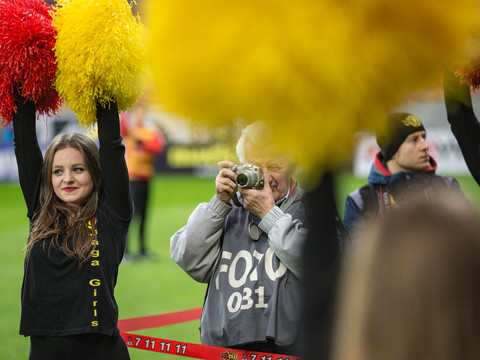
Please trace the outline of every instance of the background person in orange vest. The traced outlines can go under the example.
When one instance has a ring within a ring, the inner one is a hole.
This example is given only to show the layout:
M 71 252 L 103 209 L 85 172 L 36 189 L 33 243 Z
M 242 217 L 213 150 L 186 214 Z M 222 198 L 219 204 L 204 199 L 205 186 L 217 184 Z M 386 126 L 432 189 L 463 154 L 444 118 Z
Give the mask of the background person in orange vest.
M 121 119 L 121 127 L 126 149 L 126 156 L 131 188 L 132 192 L 135 209 L 132 223 L 138 224 L 139 254 L 142 258 L 150 256 L 146 247 L 145 234 L 145 227 L 148 211 L 148 202 L 150 191 L 150 180 L 155 174 L 154 162 L 156 157 L 164 149 L 164 139 L 162 134 L 158 128 L 154 124 L 147 121 L 146 117 L 148 105 L 147 100 L 143 97 L 132 110 L 122 114 Z M 131 256 L 128 240 L 125 252 L 126 260 Z M 133 238 L 129 233 L 129 239 Z

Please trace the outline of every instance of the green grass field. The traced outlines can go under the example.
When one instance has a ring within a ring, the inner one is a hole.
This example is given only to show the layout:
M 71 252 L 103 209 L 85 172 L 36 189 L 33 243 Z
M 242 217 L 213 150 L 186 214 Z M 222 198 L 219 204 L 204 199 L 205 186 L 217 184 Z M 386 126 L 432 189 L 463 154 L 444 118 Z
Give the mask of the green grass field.
M 188 216 L 200 201 L 208 201 L 214 193 L 214 180 L 210 178 L 198 178 L 182 175 L 161 175 L 155 179 L 152 191 L 150 216 L 148 226 L 148 247 L 155 255 L 152 260 L 135 261 L 121 265 L 116 290 L 116 297 L 120 312 L 120 319 L 161 314 L 201 307 L 206 287 L 189 278 L 169 257 L 169 239 L 174 232 L 185 224 Z M 0 320 L 0 359 L 17 360 L 28 358 L 29 339 L 18 335 L 20 312 L 20 294 L 23 272 L 24 247 L 28 233 L 28 224 L 25 207 L 20 189 L 17 184 L 0 184 L 0 196 L 2 204 L 0 208 L 1 249 L 0 254 Z M 185 323 L 145 330 L 134 331 L 134 333 L 192 343 L 199 343 L 199 321 L 191 321 Z M 348 174 L 344 174 L 337 177 L 337 197 L 339 212 L 343 214 L 343 202 L 349 192 L 365 183 L 365 179 L 356 178 Z M 480 210 L 480 188 L 470 177 L 457 177 L 465 193 L 475 208 Z M 176 356 L 131 349 L 130 352 L 132 360 L 180 358 Z M 132 238 L 131 251 L 136 252 L 136 239 Z

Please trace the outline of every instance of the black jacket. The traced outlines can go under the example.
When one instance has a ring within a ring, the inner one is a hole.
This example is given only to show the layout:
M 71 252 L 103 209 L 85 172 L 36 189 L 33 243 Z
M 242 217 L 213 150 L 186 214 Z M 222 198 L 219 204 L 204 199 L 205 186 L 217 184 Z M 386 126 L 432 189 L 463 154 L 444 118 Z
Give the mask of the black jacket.
M 480 186 L 480 124 L 474 114 L 469 84 L 462 83 L 461 80 L 452 73 L 446 72 L 444 79 L 444 95 L 448 121 L 451 125 L 451 129 L 459 145 L 467 165 L 474 179 Z

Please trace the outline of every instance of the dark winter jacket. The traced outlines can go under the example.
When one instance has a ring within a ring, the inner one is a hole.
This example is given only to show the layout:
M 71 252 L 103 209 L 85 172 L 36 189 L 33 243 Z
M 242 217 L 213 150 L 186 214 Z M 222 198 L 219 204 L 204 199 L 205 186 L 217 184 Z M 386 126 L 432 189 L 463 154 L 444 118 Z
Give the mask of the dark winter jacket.
M 440 176 L 435 174 L 437 165 L 434 159 L 430 157 L 430 167 L 424 171 L 418 172 L 400 172 L 393 174 L 390 173 L 382 157 L 381 153 L 378 153 L 372 166 L 371 171 L 368 177 L 368 184 L 350 193 L 345 202 L 344 217 L 344 224 L 349 232 L 355 231 L 364 226 L 365 220 L 371 217 L 375 217 L 414 198 L 421 196 L 428 199 L 438 191 L 446 189 L 451 189 L 463 194 L 457 181 L 453 178 L 446 176 Z

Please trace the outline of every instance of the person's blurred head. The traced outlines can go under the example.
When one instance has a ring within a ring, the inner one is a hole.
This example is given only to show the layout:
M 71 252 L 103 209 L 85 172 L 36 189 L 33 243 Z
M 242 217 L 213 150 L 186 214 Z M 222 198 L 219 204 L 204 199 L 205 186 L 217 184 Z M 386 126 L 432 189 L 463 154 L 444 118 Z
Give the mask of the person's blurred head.
M 242 164 L 254 164 L 263 168 L 265 181 L 270 184 L 275 201 L 278 201 L 285 197 L 289 190 L 292 176 L 295 170 L 295 165 L 292 158 L 278 148 L 277 143 L 274 139 L 270 128 L 264 122 L 255 122 L 245 127 L 237 143 L 236 150 L 238 158 Z
M 430 158 L 428 152 L 428 145 L 426 141 L 426 132 L 424 127 L 420 120 L 415 116 L 408 113 L 399 112 L 389 114 L 387 118 L 389 129 L 386 134 L 377 136 L 377 143 L 381 149 L 381 153 L 384 159 L 387 163 L 388 168 L 392 174 L 402 171 L 422 171 L 426 169 L 430 166 Z
M 134 123 L 135 124 L 139 126 L 143 125 L 145 116 L 150 105 L 151 91 L 148 87 L 142 94 L 135 105 L 132 110 L 133 115 L 132 119 Z
M 454 199 L 416 202 L 390 212 L 376 223 L 354 246 L 342 279 L 336 331 L 335 353 L 334 360 L 418 360 L 433 359 L 438 360 L 477 359 L 480 353 L 480 306 L 480 260 L 480 224 L 477 216 Z

